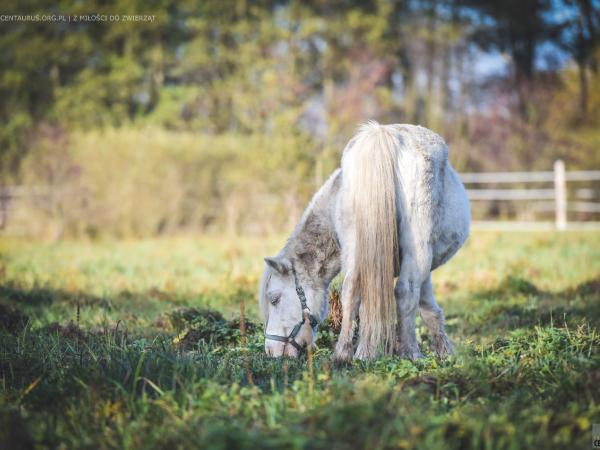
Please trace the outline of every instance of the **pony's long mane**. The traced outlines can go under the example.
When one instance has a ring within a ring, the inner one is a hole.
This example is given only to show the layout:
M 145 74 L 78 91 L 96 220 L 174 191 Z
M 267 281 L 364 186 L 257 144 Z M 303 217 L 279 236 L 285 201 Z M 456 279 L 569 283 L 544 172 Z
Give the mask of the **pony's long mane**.
M 323 228 L 319 230 L 319 238 L 315 239 L 315 221 L 311 221 L 311 217 L 315 214 L 323 216 L 323 210 L 328 210 L 331 200 L 335 198 L 331 192 L 337 192 L 341 170 L 337 168 L 328 179 L 314 195 L 295 228 L 278 256 L 285 256 L 292 259 L 298 257 L 296 247 L 300 240 L 301 250 L 306 250 L 308 255 L 309 246 L 302 243 L 302 233 L 308 232 L 311 246 L 319 246 L 319 252 L 314 252 L 314 255 L 320 254 L 321 257 L 325 256 L 328 260 L 329 269 L 336 264 L 331 260 L 335 259 L 339 260 L 339 244 L 335 240 L 333 225 L 330 230 Z M 269 266 L 265 265 L 262 278 L 259 287 L 259 311 L 262 322 L 266 324 L 268 320 L 268 310 L 267 287 L 273 271 Z M 309 298 L 309 303 L 314 314 L 318 316 L 325 316 L 327 311 L 327 303 L 310 304 L 313 299 Z M 312 263 L 320 262 L 318 259 Z
M 345 150 L 342 162 L 343 180 L 343 202 L 350 207 L 351 214 L 355 221 L 354 235 L 348 237 L 353 241 L 355 248 L 355 256 L 352 267 L 346 270 L 354 277 L 360 298 L 360 345 L 372 352 L 392 353 L 396 338 L 397 305 L 394 296 L 394 273 L 399 264 L 398 235 L 396 207 L 396 167 L 397 163 L 396 150 L 400 144 L 398 134 L 375 122 L 368 122 L 360 127 L 358 133 Z

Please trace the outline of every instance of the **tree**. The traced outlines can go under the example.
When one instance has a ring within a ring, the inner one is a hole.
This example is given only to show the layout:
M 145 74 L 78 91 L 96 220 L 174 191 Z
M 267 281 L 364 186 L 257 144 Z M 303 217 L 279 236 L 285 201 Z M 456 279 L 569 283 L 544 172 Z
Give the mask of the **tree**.
M 588 112 L 589 93 L 588 70 L 597 71 L 597 62 L 594 56 L 594 49 L 599 45 L 600 11 L 600 2 L 591 0 L 565 0 L 565 9 L 570 13 L 562 24 L 561 46 L 571 54 L 578 67 L 580 88 L 579 99 L 580 120 L 585 120 Z
M 534 79 L 536 58 L 538 49 L 541 44 L 555 38 L 560 31 L 560 27 L 555 26 L 546 20 L 547 15 L 552 11 L 553 5 L 552 0 L 505 0 L 501 2 L 493 0 L 457 0 L 465 9 L 465 14 L 471 18 L 474 29 L 472 40 L 485 51 L 494 50 L 510 54 L 513 67 L 513 77 L 518 99 L 518 110 L 523 118 L 528 118 L 528 95 Z

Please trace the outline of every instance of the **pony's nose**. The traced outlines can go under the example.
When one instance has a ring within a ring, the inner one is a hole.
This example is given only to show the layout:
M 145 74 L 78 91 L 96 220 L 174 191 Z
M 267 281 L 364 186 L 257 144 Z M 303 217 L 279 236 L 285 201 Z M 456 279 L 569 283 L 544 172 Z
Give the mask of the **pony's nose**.
M 300 355 L 297 350 L 294 346 L 281 342 L 277 341 L 272 341 L 267 339 L 265 342 L 265 351 L 268 356 L 273 357 L 280 357 L 284 356 L 289 357 L 296 358 Z

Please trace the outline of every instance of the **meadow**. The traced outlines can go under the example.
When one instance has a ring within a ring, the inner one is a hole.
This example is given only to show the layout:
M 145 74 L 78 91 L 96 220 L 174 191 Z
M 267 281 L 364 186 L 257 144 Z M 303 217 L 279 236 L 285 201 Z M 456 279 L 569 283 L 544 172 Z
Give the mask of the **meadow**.
M 429 352 L 426 330 L 418 323 L 424 359 L 414 362 L 392 357 L 335 368 L 331 360 L 336 324 L 326 322 L 319 332 L 316 351 L 300 360 L 270 359 L 263 354 L 262 326 L 257 316 L 256 291 L 264 256 L 274 254 L 285 238 L 175 237 L 140 240 L 69 240 L 54 242 L 7 238 L 0 239 L 0 448 L 80 448 L 101 449 L 124 448 L 290 448 L 323 449 L 446 448 L 450 449 L 591 448 L 592 425 L 600 421 L 600 232 L 549 232 L 509 233 L 475 231 L 456 257 L 433 274 L 437 298 L 446 313 L 448 330 L 458 353 L 443 362 Z

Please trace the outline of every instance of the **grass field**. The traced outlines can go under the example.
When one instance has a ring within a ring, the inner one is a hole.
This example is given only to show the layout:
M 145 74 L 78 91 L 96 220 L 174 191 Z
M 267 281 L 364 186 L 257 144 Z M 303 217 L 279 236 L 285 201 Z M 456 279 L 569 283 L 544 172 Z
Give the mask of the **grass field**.
M 415 363 L 392 357 L 336 369 L 332 364 L 333 333 L 328 325 L 319 332 L 318 347 L 309 361 L 272 360 L 264 357 L 255 294 L 264 255 L 273 254 L 284 239 L 224 239 L 187 237 L 151 240 L 47 243 L 4 239 L 0 241 L 0 448 L 143 448 L 311 448 L 389 448 L 510 449 L 591 448 L 593 423 L 600 423 L 600 233 L 510 233 L 474 232 L 464 250 L 433 275 L 438 299 L 446 312 L 449 333 L 457 349 L 457 356 L 443 362 L 430 355 L 425 329 L 419 325 L 425 358 Z M 240 303 L 245 303 L 247 336 L 239 332 Z

